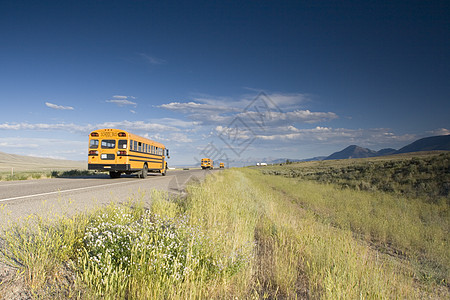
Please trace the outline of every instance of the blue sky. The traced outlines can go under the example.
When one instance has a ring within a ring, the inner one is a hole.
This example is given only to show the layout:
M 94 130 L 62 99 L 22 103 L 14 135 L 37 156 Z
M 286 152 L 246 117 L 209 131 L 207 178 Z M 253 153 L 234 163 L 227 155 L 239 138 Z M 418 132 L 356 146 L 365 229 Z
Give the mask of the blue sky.
M 444 1 L 175 1 L 5 1 L 0 1 L 0 79 L 2 108 L 0 114 L 1 152 L 78 160 L 86 160 L 88 132 L 103 127 L 122 128 L 164 143 L 171 151 L 171 163 L 175 165 L 192 164 L 205 155 L 239 164 L 272 158 L 306 158 L 330 154 L 352 144 L 377 150 L 388 147 L 399 148 L 421 137 L 450 133 L 450 1 Z

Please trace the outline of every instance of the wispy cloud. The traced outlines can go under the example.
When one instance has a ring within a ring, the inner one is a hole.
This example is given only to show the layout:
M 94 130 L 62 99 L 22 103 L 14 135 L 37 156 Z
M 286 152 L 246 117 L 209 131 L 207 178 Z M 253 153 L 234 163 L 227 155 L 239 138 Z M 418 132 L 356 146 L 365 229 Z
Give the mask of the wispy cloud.
M 450 134 L 450 130 L 445 128 L 441 128 L 428 132 L 432 135 L 448 135 Z
M 136 107 L 137 105 L 137 103 L 133 101 L 130 101 L 130 99 L 132 100 L 136 99 L 135 97 L 131 96 L 117 95 L 112 96 L 112 99 L 106 100 L 107 103 L 113 103 L 119 106 L 124 106 L 128 105 Z
M 239 112 L 243 109 L 235 107 L 222 103 L 213 103 L 213 104 L 190 101 L 191 102 L 174 102 L 163 104 L 157 107 L 169 110 L 174 111 L 185 113 L 190 113 L 194 114 L 201 113 L 213 113 L 215 114 L 220 113 L 235 112 Z
M 21 123 L 6 123 L 0 124 L 0 130 L 65 130 L 73 132 L 85 131 L 88 126 L 84 126 L 71 123 L 68 124 L 64 123 L 49 124 L 45 123 L 37 123 L 33 124 L 31 123 L 23 122 Z
M 113 99 L 109 100 L 105 100 L 107 101 L 105 102 L 117 104 L 119 106 L 123 106 L 128 105 L 137 106 L 137 103 L 127 100 L 120 100 Z
M 165 64 L 167 61 L 163 59 L 148 55 L 148 54 L 143 53 L 139 53 L 139 55 L 143 60 L 149 64 L 154 65 L 158 65 Z
M 50 108 L 60 110 L 74 110 L 74 108 L 70 106 L 65 106 L 54 104 L 49 102 L 45 102 L 45 105 Z
M 113 95 L 112 98 L 117 99 L 134 99 L 136 98 L 132 96 L 118 95 Z
M 373 146 L 377 147 L 381 145 L 385 145 L 389 147 L 394 147 L 417 139 L 420 136 L 411 134 L 397 135 L 390 129 L 384 128 L 355 129 L 324 127 L 318 126 L 314 128 L 306 129 L 300 129 L 293 126 L 284 126 L 282 127 L 273 127 L 265 134 L 259 134 L 254 137 L 262 141 L 272 141 L 280 143 L 286 143 L 292 146 L 304 144 L 305 143 L 318 144 L 356 144 L 360 146 Z M 219 126 L 215 129 L 219 132 L 227 129 Z M 244 137 L 253 133 L 249 131 L 241 134 Z
M 273 125 L 281 123 L 304 123 L 308 124 L 329 121 L 338 118 L 337 114 L 333 112 L 314 112 L 310 110 L 303 110 L 298 108 L 300 104 L 310 101 L 307 95 L 299 93 L 291 94 L 274 93 L 270 94 L 263 94 L 259 98 L 252 95 L 243 95 L 236 100 L 227 98 L 216 98 L 205 96 L 195 98 L 194 101 L 184 102 L 172 102 L 161 105 L 157 107 L 184 114 L 192 120 L 204 125 L 214 125 L 228 123 L 232 122 L 234 118 L 239 118 L 245 121 L 249 119 L 263 119 L 269 125 Z
M 174 126 L 160 124 L 155 119 L 155 122 L 133 121 L 133 122 L 125 120 L 126 121 L 114 122 L 106 122 L 102 123 L 81 125 L 70 123 L 58 123 L 54 124 L 40 123 L 29 123 L 25 122 L 19 123 L 6 123 L 0 124 L 0 130 L 12 130 L 16 131 L 23 130 L 45 130 L 49 131 L 54 130 L 59 130 L 72 132 L 87 133 L 100 128 L 121 128 L 134 133 L 157 132 L 171 132 L 169 131 L 177 132 L 181 130 Z

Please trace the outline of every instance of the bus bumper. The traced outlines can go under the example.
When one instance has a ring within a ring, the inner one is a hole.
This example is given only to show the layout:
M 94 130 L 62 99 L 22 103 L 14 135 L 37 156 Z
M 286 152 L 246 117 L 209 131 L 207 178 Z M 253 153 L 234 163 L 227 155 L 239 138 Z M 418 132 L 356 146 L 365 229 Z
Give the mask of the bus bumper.
M 88 164 L 88 170 L 105 171 L 122 171 L 120 172 L 126 171 L 130 171 L 131 169 L 129 164 Z

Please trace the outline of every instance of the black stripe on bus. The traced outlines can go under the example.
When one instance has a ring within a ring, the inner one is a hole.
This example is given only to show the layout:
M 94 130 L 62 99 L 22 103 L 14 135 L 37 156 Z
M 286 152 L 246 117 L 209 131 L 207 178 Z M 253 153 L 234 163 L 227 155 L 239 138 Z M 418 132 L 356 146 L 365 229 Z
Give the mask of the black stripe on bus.
M 157 154 L 142 152 L 142 151 L 128 150 L 131 152 L 143 154 L 148 155 L 152 155 L 160 157 L 164 156 L 162 155 Z
M 142 159 L 151 161 L 156 162 L 160 162 L 164 160 L 162 159 L 149 157 L 137 156 L 127 156 L 131 159 L 129 160 L 133 160 L 133 158 L 137 159 L 141 159 L 142 161 Z
M 131 161 L 144 162 L 159 163 L 163 163 L 163 161 L 146 160 L 131 159 L 129 160 Z
M 164 159 L 161 156 L 157 157 L 153 157 L 146 155 L 148 156 L 136 155 L 123 155 L 126 156 L 130 157 L 143 158 L 158 159 Z

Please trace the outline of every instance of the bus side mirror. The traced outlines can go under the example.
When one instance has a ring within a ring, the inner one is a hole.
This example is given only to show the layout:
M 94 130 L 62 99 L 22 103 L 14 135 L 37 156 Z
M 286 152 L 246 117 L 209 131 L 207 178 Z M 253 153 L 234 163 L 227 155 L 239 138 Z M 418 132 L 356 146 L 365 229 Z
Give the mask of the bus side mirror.
M 170 158 L 169 151 L 169 149 L 166 149 L 166 155 L 168 159 Z

